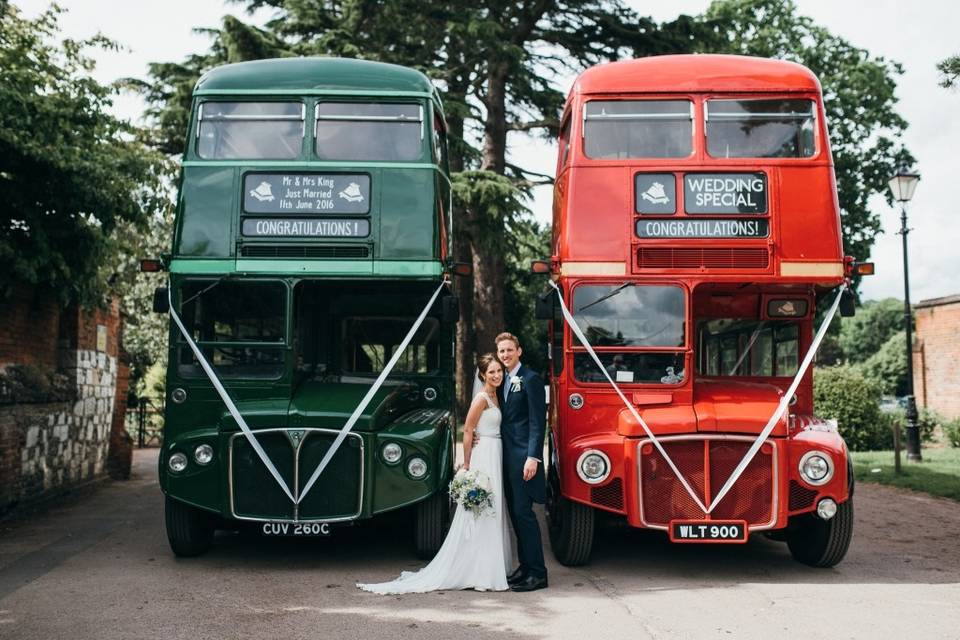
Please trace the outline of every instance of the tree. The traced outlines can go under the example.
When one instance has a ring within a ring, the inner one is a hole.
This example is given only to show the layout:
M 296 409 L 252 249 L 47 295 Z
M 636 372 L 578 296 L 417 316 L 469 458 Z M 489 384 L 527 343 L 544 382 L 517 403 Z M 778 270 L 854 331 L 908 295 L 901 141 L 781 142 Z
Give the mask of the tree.
M 57 44 L 60 9 L 54 6 L 33 20 L 24 19 L 18 9 L 0 1 L 0 190 L 0 291 L 20 282 L 53 292 L 63 303 L 96 304 L 107 291 L 116 266 L 117 244 L 116 229 L 123 224 L 142 225 L 150 212 L 158 209 L 164 197 L 161 180 L 164 157 L 140 142 L 137 129 L 107 113 L 118 88 L 102 85 L 89 76 L 95 63 L 83 53 L 90 48 L 115 48 L 115 44 L 101 35 L 84 41 L 64 40 Z
M 896 77 L 903 73 L 902 65 L 868 53 L 831 33 L 799 13 L 793 0 L 715 0 L 701 18 L 704 27 L 712 30 L 712 38 L 698 40 L 698 50 L 787 59 L 805 65 L 818 76 L 822 85 L 838 189 L 845 252 L 860 259 L 866 259 L 881 228 L 879 216 L 868 208 L 868 200 L 874 194 L 881 194 L 889 200 L 887 181 L 901 163 L 913 164 L 913 159 L 900 140 L 907 123 L 896 111 Z
M 960 78 L 960 55 L 954 55 L 938 63 L 937 68 L 941 75 L 940 87 L 951 88 L 955 86 Z
M 899 396 L 907 395 L 907 369 L 905 332 L 901 330 L 895 333 L 873 354 L 865 360 L 861 366 L 864 377 L 873 382 L 878 386 L 883 394 Z
M 841 325 L 839 341 L 846 361 L 850 363 L 861 363 L 880 351 L 882 346 L 903 328 L 903 302 L 892 298 L 866 302 L 854 317 L 844 319 Z

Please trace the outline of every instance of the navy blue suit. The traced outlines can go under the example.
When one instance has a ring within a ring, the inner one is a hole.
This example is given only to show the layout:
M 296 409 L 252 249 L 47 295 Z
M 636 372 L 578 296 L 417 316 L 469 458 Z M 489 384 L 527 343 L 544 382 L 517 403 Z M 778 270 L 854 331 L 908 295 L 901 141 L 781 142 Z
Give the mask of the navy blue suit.
M 546 403 L 543 381 L 537 373 L 522 365 L 516 374 L 521 380 L 520 389 L 503 395 L 511 383 L 508 373 L 498 391 L 502 415 L 501 432 L 505 489 L 510 518 L 518 541 L 518 555 L 521 569 L 527 574 L 537 577 L 546 577 L 546 572 L 539 525 L 533 510 L 533 503 L 544 503 L 546 499 L 546 488 L 543 462 L 539 463 L 535 476 L 528 481 L 523 481 L 523 467 L 528 458 L 542 459 L 546 424 Z

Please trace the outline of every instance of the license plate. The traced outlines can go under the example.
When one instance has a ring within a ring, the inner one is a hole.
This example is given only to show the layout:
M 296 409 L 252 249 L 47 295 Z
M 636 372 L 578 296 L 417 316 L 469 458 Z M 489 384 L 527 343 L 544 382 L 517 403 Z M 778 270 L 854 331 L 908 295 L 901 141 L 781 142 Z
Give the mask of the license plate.
M 697 520 L 693 521 L 675 520 L 670 522 L 670 541 L 678 543 L 688 542 L 697 543 L 707 542 L 712 543 L 745 543 L 747 539 L 747 525 L 745 521 L 725 521 L 713 520 L 709 521 Z
M 318 537 L 329 536 L 331 532 L 331 527 L 330 523 L 308 522 L 268 522 L 262 524 L 261 529 L 262 535 L 272 537 Z

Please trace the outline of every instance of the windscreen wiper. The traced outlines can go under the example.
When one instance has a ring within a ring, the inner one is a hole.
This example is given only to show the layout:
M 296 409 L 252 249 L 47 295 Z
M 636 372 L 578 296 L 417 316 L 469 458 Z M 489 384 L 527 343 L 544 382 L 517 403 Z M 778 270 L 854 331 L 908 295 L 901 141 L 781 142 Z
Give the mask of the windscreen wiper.
M 594 301 L 580 308 L 576 313 L 580 313 L 589 308 L 619 294 L 625 288 L 634 286 L 634 283 L 629 281 L 623 283 L 608 293 Z

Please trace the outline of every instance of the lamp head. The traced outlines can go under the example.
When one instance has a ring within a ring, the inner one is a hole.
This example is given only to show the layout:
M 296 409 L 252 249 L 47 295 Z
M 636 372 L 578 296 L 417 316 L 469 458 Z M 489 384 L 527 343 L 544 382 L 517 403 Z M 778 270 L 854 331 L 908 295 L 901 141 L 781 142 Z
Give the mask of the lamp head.
M 903 203 L 909 202 L 912 198 L 920 178 L 919 174 L 912 171 L 905 165 L 901 165 L 896 174 L 889 180 L 888 184 L 893 196 L 894 200 Z

